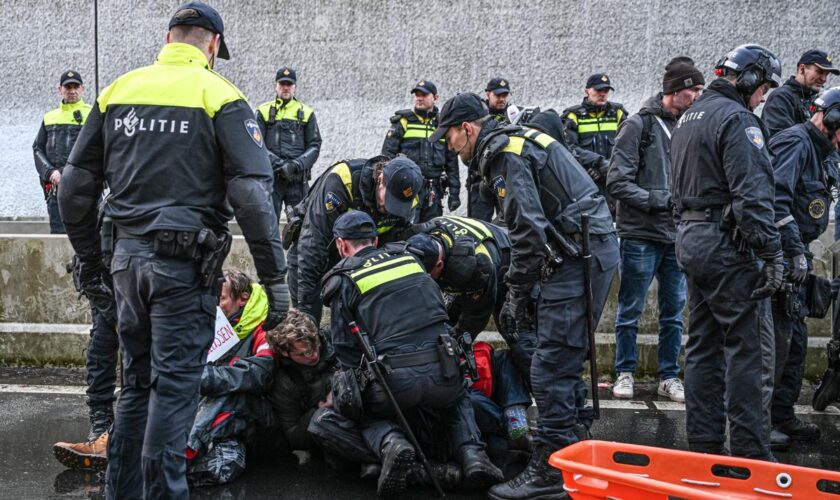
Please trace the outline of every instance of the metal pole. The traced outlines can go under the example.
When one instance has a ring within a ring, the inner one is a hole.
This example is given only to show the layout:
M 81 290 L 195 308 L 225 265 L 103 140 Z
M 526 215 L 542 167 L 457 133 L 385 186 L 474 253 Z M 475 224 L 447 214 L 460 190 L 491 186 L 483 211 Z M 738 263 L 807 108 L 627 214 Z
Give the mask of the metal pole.
M 595 419 L 599 419 L 600 415 L 600 411 L 598 387 L 598 376 L 596 348 L 594 331 L 595 327 L 594 322 L 593 297 L 591 281 L 591 260 L 590 237 L 589 233 L 590 227 L 590 218 L 589 214 L 581 214 L 581 220 L 583 265 L 583 279 L 586 310 L 586 325 L 589 343 L 589 355 L 591 378 L 591 386 L 593 405 L 593 415 Z
M 99 61 L 98 46 L 99 42 L 98 33 L 98 0 L 94 0 L 94 53 L 95 65 L 94 69 L 95 79 L 95 97 L 99 98 L 98 97 L 99 93 Z

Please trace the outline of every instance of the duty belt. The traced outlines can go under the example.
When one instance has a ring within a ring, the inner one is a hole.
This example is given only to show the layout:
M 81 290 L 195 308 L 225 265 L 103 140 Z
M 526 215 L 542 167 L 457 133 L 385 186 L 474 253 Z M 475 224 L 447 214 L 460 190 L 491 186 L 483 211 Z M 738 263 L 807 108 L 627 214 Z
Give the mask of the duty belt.
M 427 349 L 408 353 L 396 354 L 385 354 L 379 357 L 386 365 L 392 369 L 424 365 L 439 362 L 440 356 L 437 347 Z
M 702 210 L 685 210 L 680 213 L 680 220 L 684 222 L 719 222 L 721 221 L 723 209 L 719 207 L 710 207 Z
M 118 227 L 115 230 L 115 235 L 116 239 L 135 239 L 149 241 L 153 241 L 155 237 L 155 233 L 154 231 L 139 235 L 127 232 L 125 229 Z

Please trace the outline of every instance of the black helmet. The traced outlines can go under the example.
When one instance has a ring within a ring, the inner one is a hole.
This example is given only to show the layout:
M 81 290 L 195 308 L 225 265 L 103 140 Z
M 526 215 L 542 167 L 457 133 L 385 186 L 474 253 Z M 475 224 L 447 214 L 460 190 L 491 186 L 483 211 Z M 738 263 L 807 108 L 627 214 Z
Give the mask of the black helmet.
M 715 67 L 717 77 L 733 73 L 737 75 L 737 79 L 735 83 L 737 89 L 742 95 L 751 96 L 763 83 L 768 83 L 772 89 L 782 85 L 781 63 L 778 58 L 767 49 L 759 45 L 742 45 L 729 52 Z
M 820 111 L 824 112 L 823 119 L 823 123 L 830 132 L 833 133 L 840 129 L 840 87 L 835 87 L 826 91 L 813 101 L 812 112 Z

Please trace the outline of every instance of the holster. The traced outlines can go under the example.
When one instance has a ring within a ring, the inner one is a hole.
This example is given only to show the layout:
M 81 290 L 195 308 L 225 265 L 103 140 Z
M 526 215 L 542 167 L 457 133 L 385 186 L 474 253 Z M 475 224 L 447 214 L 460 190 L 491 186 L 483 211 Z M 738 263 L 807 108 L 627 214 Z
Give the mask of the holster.
M 219 296 L 224 280 L 222 270 L 222 266 L 231 248 L 232 242 L 232 236 L 229 231 L 224 230 L 217 234 L 209 229 L 205 228 L 198 232 L 195 241 L 200 251 L 199 270 L 200 284 L 205 287 L 211 289 L 214 297 Z
M 447 379 L 461 375 L 459 359 L 457 353 L 457 345 L 450 335 L 446 334 L 441 334 L 438 339 L 437 347 L 443 376 Z
M 335 409 L 344 416 L 356 422 L 360 422 L 364 414 L 364 408 L 362 394 L 363 389 L 357 369 L 342 369 L 334 372 L 332 383 Z
M 198 258 L 198 245 L 196 241 L 198 233 L 190 231 L 158 230 L 154 234 L 153 241 L 155 254 L 162 257 L 177 258 L 191 260 Z
M 286 206 L 285 209 L 287 220 L 281 235 L 283 249 L 287 250 L 298 240 L 304 219 L 306 202 L 305 200 L 293 206 Z

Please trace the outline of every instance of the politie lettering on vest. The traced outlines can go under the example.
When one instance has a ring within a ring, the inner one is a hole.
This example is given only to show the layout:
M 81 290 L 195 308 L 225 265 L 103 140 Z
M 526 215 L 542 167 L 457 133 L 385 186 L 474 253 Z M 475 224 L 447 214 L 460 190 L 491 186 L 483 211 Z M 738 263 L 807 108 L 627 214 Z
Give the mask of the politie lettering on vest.
M 677 127 L 679 127 L 684 123 L 691 121 L 703 119 L 703 114 L 704 116 L 705 110 L 700 112 L 688 112 L 683 115 L 677 123 Z
M 114 118 L 114 130 L 118 131 L 122 128 L 124 133 L 127 137 L 131 137 L 138 131 L 147 132 L 171 133 L 188 134 L 190 122 L 186 120 L 149 119 L 143 118 L 138 118 L 135 109 L 132 107 L 128 114 L 123 118 Z

